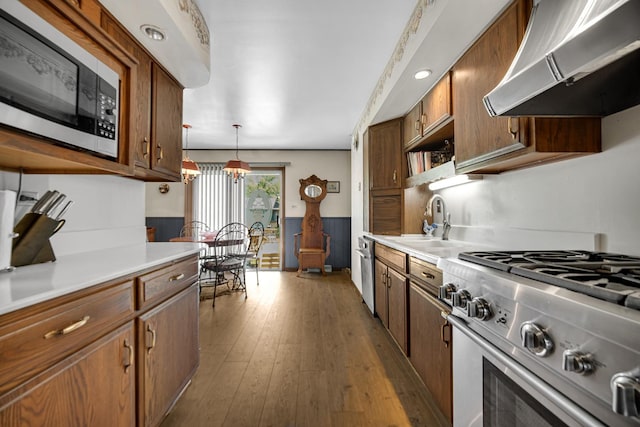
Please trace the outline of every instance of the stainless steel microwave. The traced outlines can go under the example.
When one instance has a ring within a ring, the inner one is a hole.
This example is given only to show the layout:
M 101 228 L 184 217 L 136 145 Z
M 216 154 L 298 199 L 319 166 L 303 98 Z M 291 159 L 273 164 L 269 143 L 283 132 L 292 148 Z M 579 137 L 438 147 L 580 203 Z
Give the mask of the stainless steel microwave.
M 0 125 L 36 135 L 54 143 L 103 157 L 118 159 L 118 123 L 119 75 L 17 0 L 0 0 Z

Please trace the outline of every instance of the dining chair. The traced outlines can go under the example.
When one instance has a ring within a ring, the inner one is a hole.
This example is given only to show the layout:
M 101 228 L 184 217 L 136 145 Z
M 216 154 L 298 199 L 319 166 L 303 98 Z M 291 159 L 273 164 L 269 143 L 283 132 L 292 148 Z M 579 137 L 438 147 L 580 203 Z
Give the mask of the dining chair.
M 263 223 L 258 221 L 252 224 L 249 228 L 249 245 L 246 254 L 236 254 L 235 256 L 244 261 L 245 274 L 246 272 L 247 263 L 255 263 L 257 285 L 259 285 L 259 252 L 265 239 L 265 229 Z
M 187 237 L 200 238 L 203 233 L 210 231 L 210 227 L 205 223 L 201 221 L 190 221 L 185 223 L 181 229 L 180 233 L 180 237 Z
M 214 308 L 218 286 L 226 285 L 230 291 L 240 291 L 244 292 L 246 300 L 247 296 L 245 277 L 244 261 L 246 258 L 249 246 L 249 230 L 247 226 L 240 223 L 234 222 L 224 226 L 217 232 L 216 236 L 208 245 L 210 246 L 212 255 L 202 265 L 203 271 L 207 273 L 209 279 L 200 279 L 200 288 L 207 287 L 213 287 L 213 304 Z

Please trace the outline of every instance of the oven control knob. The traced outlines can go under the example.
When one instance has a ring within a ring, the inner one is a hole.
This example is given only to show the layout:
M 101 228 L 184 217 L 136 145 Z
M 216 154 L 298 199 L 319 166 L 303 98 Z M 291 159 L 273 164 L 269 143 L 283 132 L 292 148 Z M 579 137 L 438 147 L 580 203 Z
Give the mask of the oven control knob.
M 439 287 L 439 299 L 444 300 L 450 300 L 452 295 L 456 290 L 456 286 L 451 283 L 447 283 Z
M 482 298 L 476 297 L 467 303 L 467 315 L 473 318 L 477 318 L 481 320 L 487 320 L 492 315 L 491 310 L 488 302 Z
M 563 352 L 563 370 L 570 372 L 574 372 L 580 374 L 586 374 L 592 372 L 594 367 L 593 362 L 590 356 L 584 354 L 574 349 L 568 349 Z
M 543 329 L 533 322 L 527 321 L 521 324 L 520 330 L 520 334 L 523 346 L 532 353 L 540 357 L 544 357 L 550 354 L 553 349 L 553 343 L 550 337 Z
M 640 416 L 640 369 L 635 369 L 634 371 L 618 373 L 613 376 L 610 383 L 613 397 L 612 404 L 612 410 L 617 413 L 629 417 L 636 417 Z
M 471 296 L 468 291 L 464 290 L 460 290 L 452 294 L 452 304 L 454 307 L 458 307 L 463 309 L 467 307 L 467 303 L 471 300 Z

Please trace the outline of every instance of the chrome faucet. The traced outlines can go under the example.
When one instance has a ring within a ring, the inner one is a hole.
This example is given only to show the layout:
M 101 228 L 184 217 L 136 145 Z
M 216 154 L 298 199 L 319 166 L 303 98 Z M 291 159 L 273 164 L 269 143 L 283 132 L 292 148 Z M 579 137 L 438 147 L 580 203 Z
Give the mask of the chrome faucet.
M 438 194 L 434 194 L 427 203 L 425 213 L 426 216 L 431 216 L 433 219 L 433 203 L 436 202 L 436 207 L 437 211 L 442 213 L 443 223 L 443 231 L 442 240 L 448 240 L 448 235 L 451 227 L 450 220 L 450 213 L 447 212 L 444 198 Z

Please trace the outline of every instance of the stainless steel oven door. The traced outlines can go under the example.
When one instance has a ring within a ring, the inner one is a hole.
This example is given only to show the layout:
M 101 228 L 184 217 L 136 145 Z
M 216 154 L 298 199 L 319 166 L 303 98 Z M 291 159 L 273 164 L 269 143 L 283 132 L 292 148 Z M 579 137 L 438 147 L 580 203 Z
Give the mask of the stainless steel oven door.
M 518 426 L 523 427 L 562 426 L 601 426 L 605 425 L 565 396 L 554 389 L 468 327 L 465 322 L 450 314 L 447 319 L 453 326 L 453 427 L 505 427 Z

